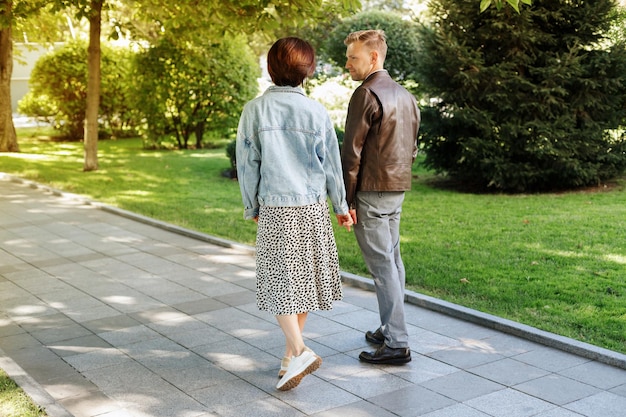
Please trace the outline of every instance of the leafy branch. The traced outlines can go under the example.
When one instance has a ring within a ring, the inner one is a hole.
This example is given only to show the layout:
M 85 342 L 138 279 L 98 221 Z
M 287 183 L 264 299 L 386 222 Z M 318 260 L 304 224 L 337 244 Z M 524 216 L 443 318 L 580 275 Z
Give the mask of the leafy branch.
M 481 0 L 480 7 L 480 12 L 483 12 L 493 4 L 494 4 L 499 11 L 507 2 L 518 14 L 520 10 L 520 3 L 528 5 L 532 5 L 532 0 Z

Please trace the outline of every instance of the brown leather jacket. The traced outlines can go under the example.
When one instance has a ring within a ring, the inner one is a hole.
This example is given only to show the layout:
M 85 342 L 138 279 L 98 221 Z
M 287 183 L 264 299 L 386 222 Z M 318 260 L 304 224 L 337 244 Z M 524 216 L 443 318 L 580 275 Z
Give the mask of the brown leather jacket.
M 405 191 L 411 189 L 411 167 L 417 154 L 417 137 L 420 121 L 420 113 L 414 96 L 392 79 L 385 70 L 372 73 L 354 92 L 350 101 L 347 115 L 344 140 L 341 154 L 347 202 L 354 209 L 356 191 Z

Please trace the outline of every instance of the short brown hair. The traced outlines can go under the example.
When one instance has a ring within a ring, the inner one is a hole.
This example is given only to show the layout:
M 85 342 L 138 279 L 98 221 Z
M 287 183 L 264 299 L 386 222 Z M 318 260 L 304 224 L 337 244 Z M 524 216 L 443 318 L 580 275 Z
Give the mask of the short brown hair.
M 270 49 L 267 57 L 268 71 L 274 84 L 280 86 L 291 86 L 295 87 L 301 85 L 305 78 L 312 75 L 315 70 L 315 50 L 309 43 L 299 38 L 293 37 L 286 37 L 275 42 Z
M 383 61 L 386 57 L 387 49 L 386 36 L 383 30 L 377 29 L 373 30 L 363 30 L 350 33 L 344 40 L 345 46 L 355 42 L 362 42 L 365 46 L 378 52 Z

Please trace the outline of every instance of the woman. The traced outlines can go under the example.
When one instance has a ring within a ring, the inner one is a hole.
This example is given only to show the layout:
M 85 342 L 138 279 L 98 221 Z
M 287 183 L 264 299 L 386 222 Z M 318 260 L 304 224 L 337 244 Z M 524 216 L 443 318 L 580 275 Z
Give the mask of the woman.
M 295 388 L 304 376 L 315 371 L 323 360 L 304 344 L 302 334 L 308 311 L 331 310 L 333 301 L 342 299 L 337 251 L 327 201 L 329 197 L 339 224 L 349 231 L 352 224 L 346 200 L 337 138 L 328 114 L 322 105 L 306 97 L 301 87 L 304 80 L 313 74 L 315 67 L 315 52 L 309 43 L 298 38 L 290 37 L 278 40 L 269 50 L 267 59 L 268 71 L 274 83 L 262 95 L 245 104 L 238 127 L 236 149 L 238 177 L 244 206 L 244 218 L 257 221 L 257 304 L 260 309 L 274 314 L 286 338 L 286 347 L 279 374 L 281 378 L 277 386 L 280 391 Z

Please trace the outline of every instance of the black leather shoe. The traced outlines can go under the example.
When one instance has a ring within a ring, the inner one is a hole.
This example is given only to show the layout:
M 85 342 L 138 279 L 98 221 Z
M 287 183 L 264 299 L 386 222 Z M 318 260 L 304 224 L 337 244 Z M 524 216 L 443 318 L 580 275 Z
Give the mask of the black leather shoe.
M 385 339 L 380 328 L 378 328 L 375 332 L 367 331 L 365 334 L 365 338 L 367 342 L 375 344 L 383 344 L 385 341 Z
M 407 363 L 411 361 L 410 348 L 391 348 L 383 343 L 376 351 L 370 352 L 361 352 L 359 359 L 364 362 L 375 364 L 389 364 L 398 365 Z

